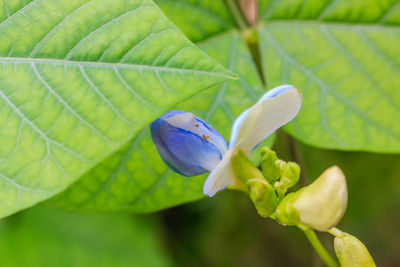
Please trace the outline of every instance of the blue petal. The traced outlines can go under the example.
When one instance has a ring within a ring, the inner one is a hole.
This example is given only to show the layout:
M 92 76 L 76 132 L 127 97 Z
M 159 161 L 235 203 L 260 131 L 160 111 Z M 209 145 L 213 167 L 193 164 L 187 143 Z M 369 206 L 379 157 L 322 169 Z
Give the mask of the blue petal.
M 189 113 L 178 111 L 170 111 L 152 123 L 150 126 L 152 138 L 162 158 L 167 165 L 176 172 L 186 176 L 195 176 L 212 170 L 220 161 L 227 148 L 226 142 L 219 133 L 204 121 Z M 187 114 L 193 117 L 193 120 L 185 120 L 180 124 L 180 120 L 174 120 L 174 115 Z M 207 136 L 201 134 L 202 126 L 206 127 Z M 212 138 L 214 142 L 210 142 Z

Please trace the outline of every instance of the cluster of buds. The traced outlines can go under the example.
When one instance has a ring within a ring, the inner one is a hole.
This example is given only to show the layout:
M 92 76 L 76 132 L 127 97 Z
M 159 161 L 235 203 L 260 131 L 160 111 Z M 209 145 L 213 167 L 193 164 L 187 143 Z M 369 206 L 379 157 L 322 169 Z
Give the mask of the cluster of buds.
M 324 171 L 313 183 L 295 192 L 284 196 L 289 188 L 293 187 L 298 182 L 300 175 L 300 168 L 295 162 L 288 162 L 278 159 L 275 152 L 266 147 L 261 150 L 261 177 L 274 189 L 279 200 L 279 204 L 276 208 L 276 217 L 279 222 L 286 225 L 304 225 L 320 231 L 326 231 L 335 226 L 344 215 L 347 205 L 347 189 L 345 176 L 341 169 L 337 166 L 333 166 Z
M 288 162 L 278 159 L 275 152 L 264 146 L 261 151 L 261 158 L 260 169 L 255 166 L 248 158 L 245 152 L 239 150 L 232 157 L 232 169 L 236 180 L 234 189 L 238 189 L 247 192 L 255 207 L 261 216 L 275 218 L 280 224 L 297 226 L 303 229 L 313 229 L 331 233 L 336 236 L 334 242 L 335 252 L 342 266 L 376 266 L 367 249 L 360 240 L 353 236 L 334 228 L 339 222 L 345 213 L 347 205 L 347 188 L 345 175 L 339 167 L 333 166 L 324 171 L 313 183 L 294 192 L 286 195 L 287 190 L 297 184 L 300 177 L 300 168 L 295 162 Z
M 295 162 L 285 162 L 277 158 L 276 153 L 265 146 L 261 151 L 261 170 L 256 167 L 248 158 L 245 152 L 238 150 L 232 157 L 232 163 L 233 173 L 237 180 L 236 185 L 243 185 L 236 188 L 245 188 L 259 214 L 263 217 L 268 217 L 274 213 L 285 192 L 291 187 L 295 185 L 299 179 L 300 175 L 300 168 Z
M 243 151 L 239 150 L 232 156 L 232 165 L 236 189 L 247 191 L 259 214 L 265 218 L 273 214 L 281 224 L 290 225 L 303 225 L 321 231 L 326 231 L 335 226 L 343 216 L 347 206 L 347 189 L 345 177 L 343 173 L 339 167 L 335 166 L 329 168 L 324 172 L 311 184 L 293 193 L 284 196 L 288 189 L 294 186 L 298 182 L 300 175 L 300 167 L 295 162 L 286 162 L 277 158 L 276 153 L 265 146 L 261 151 L 261 170 L 254 165 Z

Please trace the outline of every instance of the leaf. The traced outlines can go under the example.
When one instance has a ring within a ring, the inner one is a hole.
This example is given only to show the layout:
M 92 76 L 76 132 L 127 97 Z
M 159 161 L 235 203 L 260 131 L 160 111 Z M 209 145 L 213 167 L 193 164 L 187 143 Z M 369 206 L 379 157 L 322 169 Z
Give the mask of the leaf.
M 41 266 L 45 267 L 64 266 L 170 266 L 171 262 L 167 255 L 160 246 L 162 237 L 157 222 L 149 218 L 137 217 L 120 214 L 106 215 L 102 214 L 94 215 L 79 215 L 39 206 L 12 217 L 0 221 L 0 233 L 1 237 L 0 248 L 0 254 L 3 266 L 13 267 L 28 266 Z
M 226 31 L 228 31 L 234 28 L 234 22 L 223 1 L 207 0 L 154 0 L 168 16 L 174 24 L 178 26 L 185 34 L 188 38 L 194 42 L 199 42 Z
M 377 1 L 346 0 L 324 1 L 263 1 L 261 12 L 264 22 L 259 28 L 260 42 L 264 55 L 265 71 L 269 81 L 268 88 L 283 83 L 290 83 L 302 90 L 304 102 L 301 111 L 294 121 L 284 129 L 302 141 L 313 146 L 346 150 L 365 150 L 379 152 L 400 152 L 400 124 L 396 122 L 400 115 L 400 55 L 397 50 L 400 45 L 400 6 L 398 1 L 383 1 L 378 5 Z
M 0 218 L 52 196 L 64 189 L 98 163 L 131 140 L 141 129 L 178 102 L 233 76 L 189 41 L 163 14 L 151 0 L 118 0 L 114 1 L 92 0 L 35 0 L 30 2 L 18 1 L 9 6 L 12 1 L 4 2 L 2 7 L 8 7 L 9 16 L 0 23 L 0 158 Z
M 184 177 L 171 171 L 162 161 L 150 137 L 149 130 L 145 129 L 129 146 L 104 161 L 81 179 L 64 193 L 52 200 L 52 204 L 67 209 L 83 211 L 114 211 L 149 212 L 158 210 L 198 199 L 204 196 L 202 192 L 203 183 L 206 175 L 195 177 Z M 259 79 L 249 51 L 237 32 L 232 32 L 220 35 L 200 44 L 202 49 L 232 71 L 238 74 L 242 78 L 238 81 L 230 81 L 203 92 L 177 106 L 176 109 L 189 111 L 206 120 L 218 130 L 229 141 L 230 130 L 234 119 L 243 111 L 254 103 L 265 92 Z

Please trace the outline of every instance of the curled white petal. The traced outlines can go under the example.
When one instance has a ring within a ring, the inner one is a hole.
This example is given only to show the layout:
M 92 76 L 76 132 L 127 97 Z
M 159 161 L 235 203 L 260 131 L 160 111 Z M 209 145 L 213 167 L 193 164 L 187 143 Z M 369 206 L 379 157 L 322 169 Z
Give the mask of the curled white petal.
M 293 119 L 299 111 L 302 101 L 302 95 L 297 89 L 290 85 L 282 85 L 269 91 L 254 105 L 248 110 L 242 113 L 235 122 L 232 131 L 230 147 L 237 145 L 239 148 L 248 153 L 262 141 L 283 125 Z
M 217 166 L 209 175 L 204 184 L 203 189 L 203 193 L 211 197 L 215 195 L 217 192 L 222 190 L 234 182 L 233 178 L 234 176 L 231 165 L 231 158 L 234 150 L 229 150 L 224 156 L 221 162 Z

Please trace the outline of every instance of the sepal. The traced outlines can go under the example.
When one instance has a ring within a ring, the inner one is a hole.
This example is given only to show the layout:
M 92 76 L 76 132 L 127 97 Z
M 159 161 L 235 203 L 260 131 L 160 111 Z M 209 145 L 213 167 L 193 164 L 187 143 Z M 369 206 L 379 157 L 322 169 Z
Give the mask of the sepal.
M 237 149 L 236 149 L 234 154 L 232 156 L 232 167 L 235 179 L 245 184 L 248 180 L 253 179 L 259 179 L 264 180 L 264 177 L 261 171 L 251 162 L 246 154 L 243 150 Z
M 298 211 L 293 208 L 293 202 L 296 198 L 299 192 L 295 193 L 291 193 L 285 196 L 285 197 L 279 204 L 276 210 L 276 214 L 277 220 L 282 224 L 291 226 L 300 224 L 299 223 L 299 215 Z

